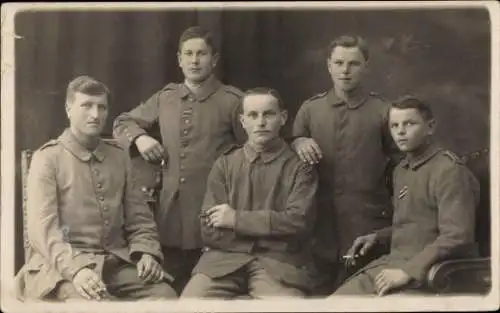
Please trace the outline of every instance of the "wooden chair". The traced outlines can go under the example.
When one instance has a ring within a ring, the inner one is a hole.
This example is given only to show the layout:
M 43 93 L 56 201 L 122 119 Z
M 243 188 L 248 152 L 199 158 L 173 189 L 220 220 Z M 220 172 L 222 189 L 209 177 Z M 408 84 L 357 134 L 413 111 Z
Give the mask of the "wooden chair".
M 21 176 L 22 184 L 22 200 L 23 222 L 23 236 L 24 256 L 25 262 L 30 259 L 32 251 L 28 237 L 27 230 L 27 180 L 29 168 L 33 152 L 32 150 L 27 149 L 22 151 L 21 152 L 21 170 L 22 178 Z
M 476 225 L 476 239 L 479 249 L 480 254 L 478 258 L 450 260 L 433 265 L 429 271 L 427 277 L 427 284 L 433 291 L 439 294 L 462 293 L 474 293 L 487 294 L 491 288 L 491 269 L 490 246 L 491 239 L 490 226 L 490 176 L 489 149 L 484 149 L 463 157 L 464 162 L 477 178 L 480 185 L 480 202 L 477 210 Z

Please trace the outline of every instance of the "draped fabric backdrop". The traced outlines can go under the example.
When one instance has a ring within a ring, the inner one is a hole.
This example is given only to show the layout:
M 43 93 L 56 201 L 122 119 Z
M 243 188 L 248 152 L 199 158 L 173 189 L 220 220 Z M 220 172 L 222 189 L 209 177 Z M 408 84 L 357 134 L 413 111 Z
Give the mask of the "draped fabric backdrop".
M 439 124 L 437 136 L 444 146 L 460 154 L 468 153 L 489 146 L 490 78 L 490 25 L 488 11 L 479 9 L 413 10 L 388 10 L 354 11 L 334 9 L 308 10 L 169 10 L 140 11 L 24 11 L 15 16 L 15 30 L 17 35 L 23 37 L 15 41 L 16 181 L 16 248 L 15 258 L 16 272 L 23 263 L 20 158 L 21 149 L 35 149 L 51 138 L 56 138 L 67 125 L 64 104 L 66 85 L 73 78 L 84 73 L 105 82 L 112 90 L 113 98 L 105 134 L 110 137 L 112 120 L 121 112 L 131 109 L 169 82 L 180 82 L 182 78 L 176 55 L 179 36 L 185 28 L 194 25 L 208 26 L 219 34 L 221 57 L 216 73 L 223 82 L 245 89 L 258 86 L 272 86 L 280 92 L 289 109 L 291 123 L 300 104 L 308 98 L 331 87 L 331 83 L 326 68 L 326 47 L 334 37 L 344 34 L 357 34 L 367 39 L 371 50 L 370 69 L 366 82 L 367 87 L 391 99 L 410 93 L 419 96 L 432 105 Z M 290 122 L 284 132 L 290 133 Z

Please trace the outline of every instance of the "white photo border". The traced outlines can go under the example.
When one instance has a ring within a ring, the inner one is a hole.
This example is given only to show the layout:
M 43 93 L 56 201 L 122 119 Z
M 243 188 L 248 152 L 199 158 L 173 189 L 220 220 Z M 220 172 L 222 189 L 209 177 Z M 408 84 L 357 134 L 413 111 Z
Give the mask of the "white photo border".
M 1 246 L 2 252 L 1 263 L 1 309 L 6 312 L 87 312 L 264 312 L 318 312 L 322 311 L 343 312 L 370 311 L 374 312 L 401 311 L 471 311 L 498 310 L 500 302 L 499 283 L 499 240 L 500 218 L 499 214 L 500 200 L 500 75 L 500 4 L 495 1 L 399 1 L 383 2 L 354 1 L 348 2 L 203 2 L 141 3 L 137 2 L 111 3 L 11 3 L 3 4 L 1 10 L 2 43 L 1 86 L 1 198 Z M 43 302 L 23 303 L 14 297 L 14 256 L 15 213 L 14 209 L 15 191 L 15 89 L 14 42 L 19 38 L 14 31 L 14 17 L 17 12 L 29 10 L 43 11 L 84 9 L 89 12 L 112 10 L 117 11 L 144 11 L 173 8 L 182 9 L 230 10 L 235 9 L 270 9 L 293 10 L 325 8 L 342 10 L 415 9 L 485 8 L 490 13 L 491 51 L 490 157 L 491 161 L 491 240 L 492 290 L 487 296 L 405 296 L 401 295 L 384 297 L 340 297 L 334 300 L 298 299 L 254 300 L 234 300 L 230 301 L 210 300 L 182 300 L 147 302 L 125 302 L 103 303 L 93 302 L 51 303 Z

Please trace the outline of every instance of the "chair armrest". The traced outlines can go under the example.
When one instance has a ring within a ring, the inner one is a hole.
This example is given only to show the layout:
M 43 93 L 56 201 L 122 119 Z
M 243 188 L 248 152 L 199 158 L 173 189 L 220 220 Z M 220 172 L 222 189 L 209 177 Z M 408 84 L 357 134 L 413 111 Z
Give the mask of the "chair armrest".
M 441 293 L 448 293 L 452 292 L 465 293 L 488 293 L 491 287 L 491 262 L 490 258 L 472 258 L 468 259 L 458 259 L 440 262 L 432 266 L 429 271 L 427 277 L 427 285 L 434 291 Z

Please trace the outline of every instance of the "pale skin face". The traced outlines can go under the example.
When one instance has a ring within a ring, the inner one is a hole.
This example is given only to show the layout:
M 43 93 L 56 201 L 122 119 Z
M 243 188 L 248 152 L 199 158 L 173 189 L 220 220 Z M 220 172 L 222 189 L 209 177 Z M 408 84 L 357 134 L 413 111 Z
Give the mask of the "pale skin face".
M 417 109 L 411 108 L 405 109 L 391 108 L 389 115 L 389 123 L 391 134 L 396 144 L 401 151 L 410 153 L 415 151 L 428 142 L 429 138 L 434 132 L 435 128 L 435 124 L 434 120 L 425 120 Z
M 203 82 L 211 76 L 217 64 L 219 58 L 219 54 L 213 54 L 211 47 L 201 38 L 193 38 L 183 42 L 177 55 L 178 57 L 178 63 L 186 79 L 193 84 L 199 84 Z
M 263 95 L 257 94 L 246 96 L 243 102 L 243 112 L 240 117 L 240 121 L 248 136 L 249 143 L 253 146 L 261 147 L 265 145 L 269 142 L 279 137 L 280 130 L 286 122 L 287 118 L 287 112 L 279 108 L 278 100 L 271 95 Z
M 70 123 L 70 127 L 74 134 L 84 139 L 91 139 L 99 137 L 105 125 L 108 114 L 108 98 L 106 94 L 96 95 L 90 95 L 79 92 L 76 92 L 72 100 L 66 104 L 66 112 Z
M 365 59 L 361 51 L 358 47 L 350 47 L 336 46 L 332 51 L 327 61 L 327 67 L 335 87 L 335 89 L 344 92 L 349 92 L 356 88 L 360 83 L 365 73 L 368 63 Z

